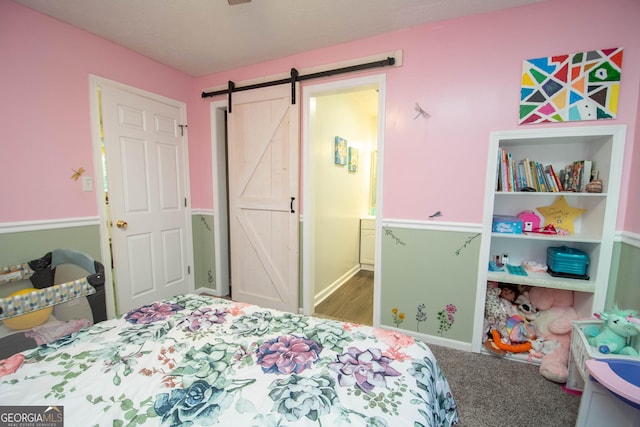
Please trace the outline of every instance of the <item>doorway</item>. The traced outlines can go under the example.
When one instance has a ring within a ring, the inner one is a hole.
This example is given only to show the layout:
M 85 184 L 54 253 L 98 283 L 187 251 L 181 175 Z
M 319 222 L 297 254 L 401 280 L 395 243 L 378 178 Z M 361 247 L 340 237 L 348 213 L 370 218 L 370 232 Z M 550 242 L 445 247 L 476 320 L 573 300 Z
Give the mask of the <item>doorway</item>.
M 384 124 L 385 75 L 374 75 L 304 87 L 303 97 L 303 205 L 302 238 L 303 306 L 305 315 L 317 312 L 316 308 L 326 308 L 325 300 L 351 298 L 356 309 L 353 314 L 356 318 L 349 319 L 349 310 L 341 304 L 333 307 L 343 314 L 326 316 L 362 323 L 362 311 L 369 311 L 369 324 L 376 324 L 379 288 L 378 279 L 379 251 L 382 186 L 375 184 L 381 182 Z M 344 139 L 347 147 L 347 162 L 340 162 L 335 155 Z M 358 159 L 356 167 L 350 161 L 354 156 Z M 368 307 L 357 309 L 366 300 Z M 347 289 L 356 289 L 352 295 Z M 368 290 L 358 288 L 369 286 Z

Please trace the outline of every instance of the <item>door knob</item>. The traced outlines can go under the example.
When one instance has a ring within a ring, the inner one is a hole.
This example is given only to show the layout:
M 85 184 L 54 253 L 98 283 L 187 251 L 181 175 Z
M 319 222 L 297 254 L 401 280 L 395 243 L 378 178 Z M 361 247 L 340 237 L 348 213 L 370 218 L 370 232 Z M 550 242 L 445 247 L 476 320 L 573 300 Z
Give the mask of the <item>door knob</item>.
M 128 223 L 126 221 L 122 220 L 118 220 L 116 223 L 117 228 L 126 229 L 128 227 Z

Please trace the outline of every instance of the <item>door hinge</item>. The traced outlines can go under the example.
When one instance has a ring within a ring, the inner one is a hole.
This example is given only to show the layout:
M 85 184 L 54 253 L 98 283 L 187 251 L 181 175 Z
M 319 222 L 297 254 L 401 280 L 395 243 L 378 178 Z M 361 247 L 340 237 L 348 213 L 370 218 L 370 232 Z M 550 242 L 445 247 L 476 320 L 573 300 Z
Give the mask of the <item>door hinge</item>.
M 184 202 L 184 206 L 187 207 L 187 199 L 185 196 Z
M 178 125 L 179 129 L 180 127 L 181 132 L 181 136 L 184 136 L 184 129 L 188 127 L 188 125 Z
M 187 266 L 188 275 L 192 274 L 191 273 L 191 267 L 189 266 Z

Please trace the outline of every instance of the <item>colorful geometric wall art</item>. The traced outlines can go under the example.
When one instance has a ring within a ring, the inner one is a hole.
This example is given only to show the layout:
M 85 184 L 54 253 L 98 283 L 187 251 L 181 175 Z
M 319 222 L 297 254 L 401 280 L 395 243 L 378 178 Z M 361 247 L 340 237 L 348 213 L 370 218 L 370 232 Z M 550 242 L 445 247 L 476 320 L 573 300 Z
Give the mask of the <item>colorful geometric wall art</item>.
M 623 52 L 622 47 L 531 59 L 523 61 L 521 87 L 519 124 L 607 119 L 616 118 L 619 93 Z

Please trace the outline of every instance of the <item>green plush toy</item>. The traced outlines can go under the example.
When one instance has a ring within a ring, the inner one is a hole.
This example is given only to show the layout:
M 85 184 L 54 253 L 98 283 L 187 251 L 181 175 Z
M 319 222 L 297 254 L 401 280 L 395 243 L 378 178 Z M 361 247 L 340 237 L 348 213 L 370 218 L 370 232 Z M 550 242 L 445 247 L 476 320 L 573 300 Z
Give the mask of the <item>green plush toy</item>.
M 621 310 L 616 307 L 611 313 L 603 312 L 593 314 L 599 319 L 606 321 L 602 328 L 592 324 L 583 330 L 590 345 L 598 349 L 600 353 L 607 354 L 613 354 L 628 355 L 638 357 L 639 355 L 638 351 L 630 345 L 631 338 L 639 333 L 638 327 L 632 322 L 627 319 L 630 317 L 637 317 L 638 313 L 634 310 Z

